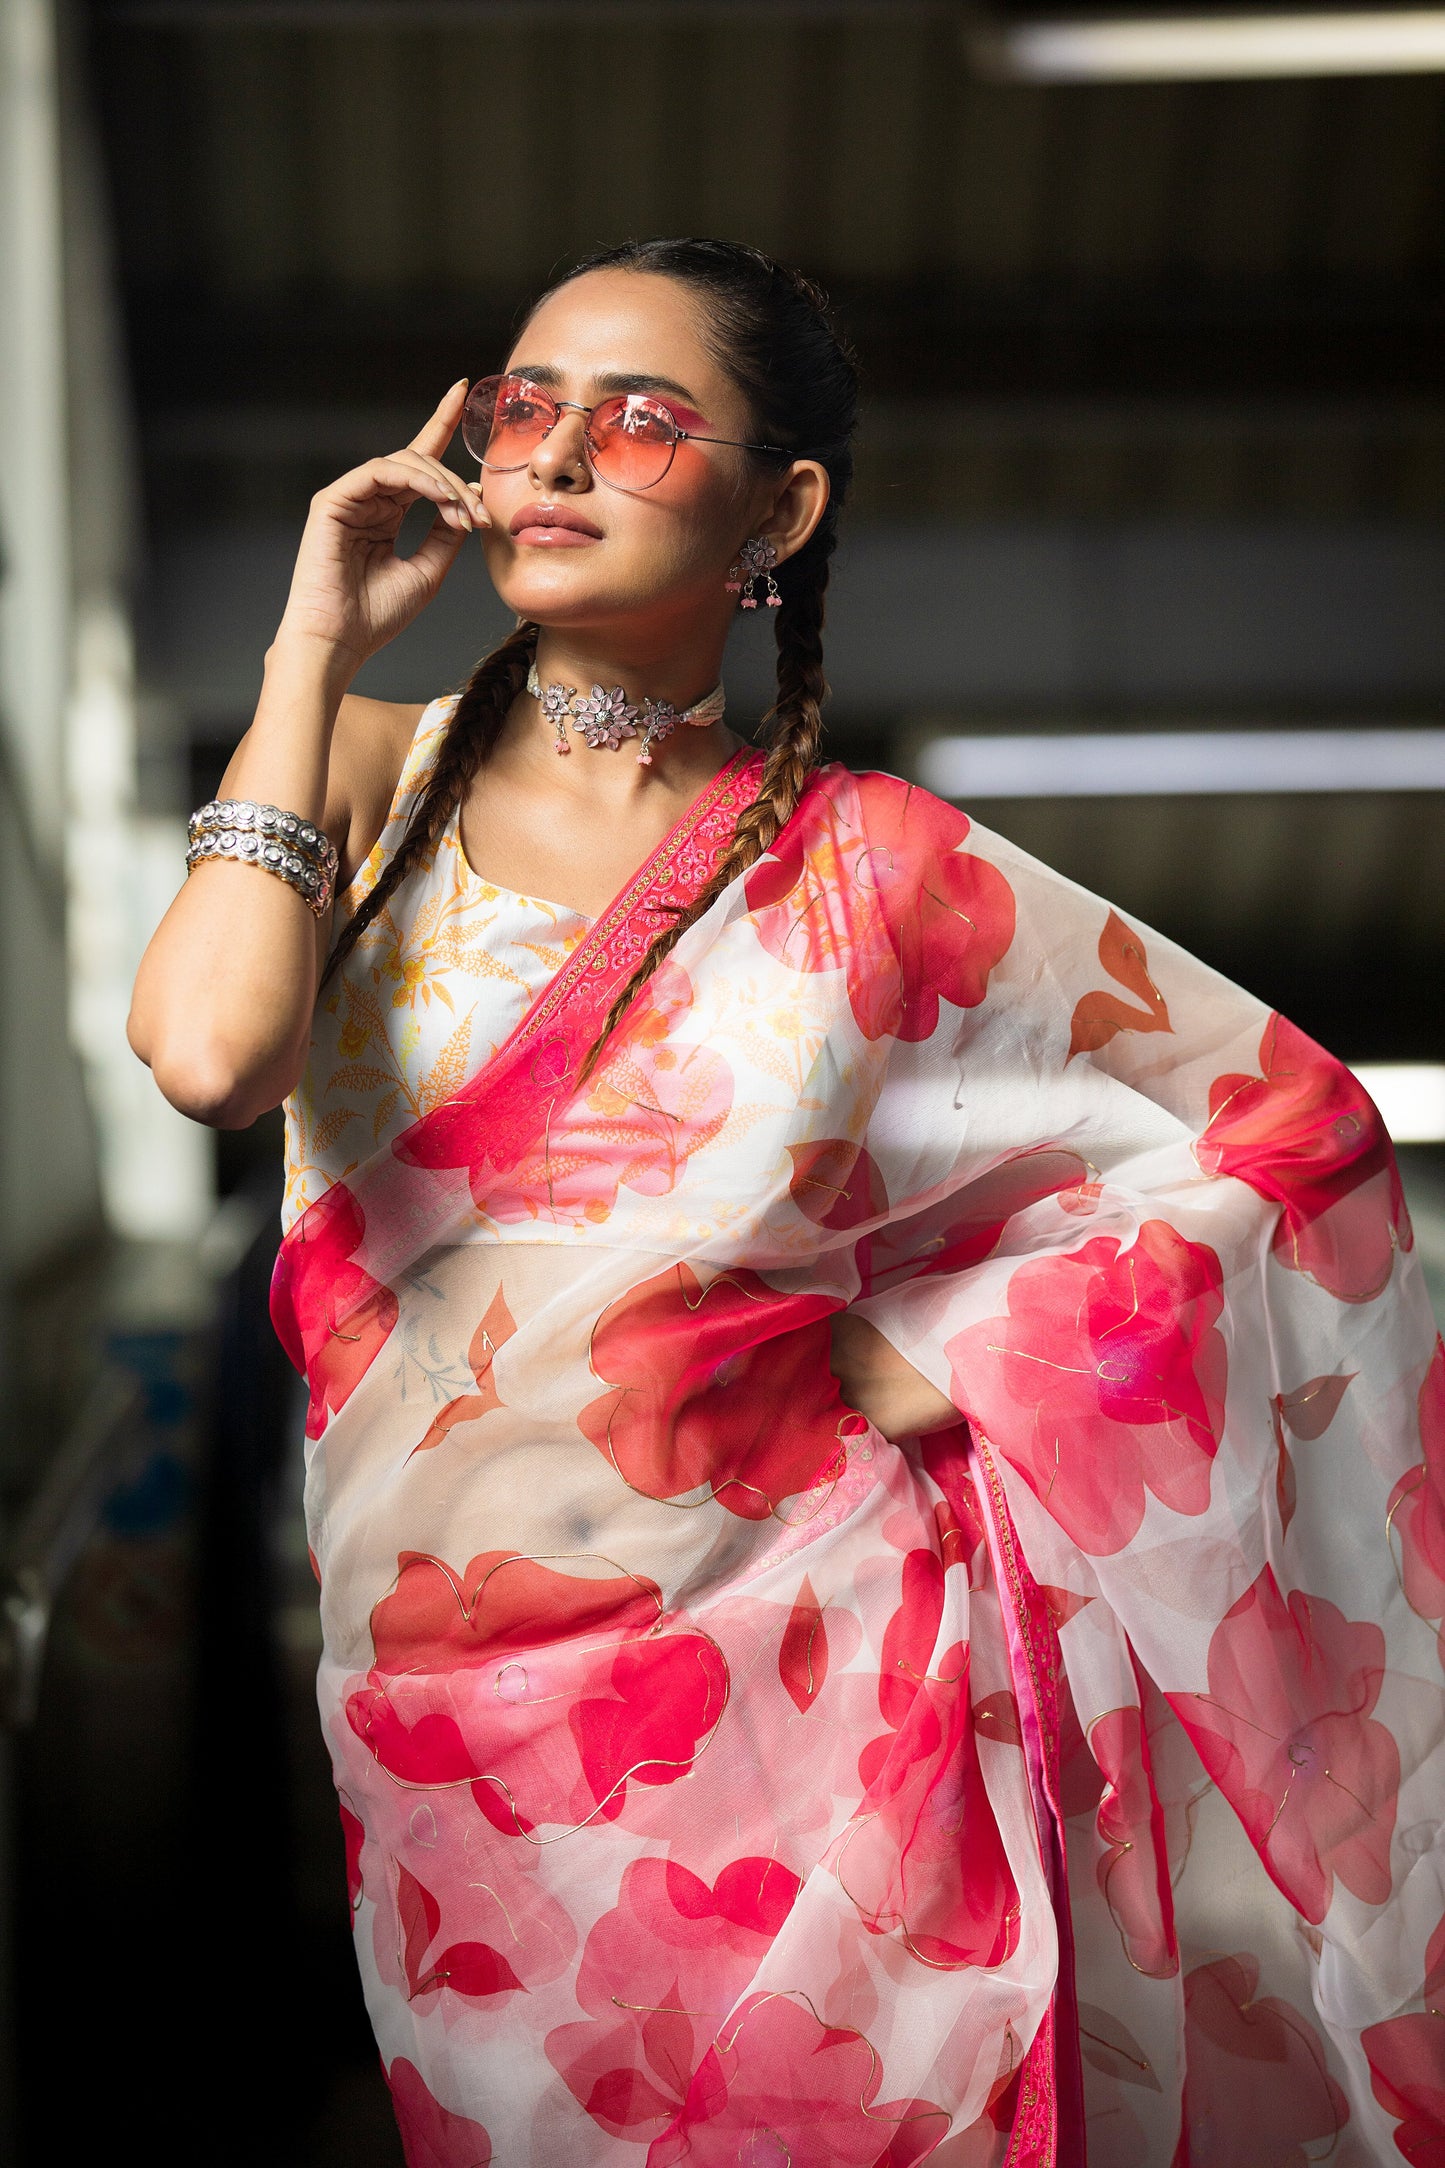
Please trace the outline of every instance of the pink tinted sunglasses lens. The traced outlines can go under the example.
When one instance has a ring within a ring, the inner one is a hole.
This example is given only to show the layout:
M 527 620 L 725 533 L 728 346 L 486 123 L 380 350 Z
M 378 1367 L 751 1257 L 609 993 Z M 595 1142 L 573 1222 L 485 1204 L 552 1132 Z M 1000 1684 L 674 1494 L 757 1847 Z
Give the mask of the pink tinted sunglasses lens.
M 464 445 L 470 454 L 486 467 L 503 471 L 521 467 L 555 423 L 559 412 L 547 395 L 523 380 L 493 377 L 479 380 L 471 389 L 463 411 L 461 427 Z
M 677 440 L 677 426 L 670 412 L 657 401 L 638 394 L 625 394 L 601 404 L 592 414 L 588 428 L 589 448 L 595 470 L 603 479 L 625 490 L 642 490 L 658 482 L 670 467 Z

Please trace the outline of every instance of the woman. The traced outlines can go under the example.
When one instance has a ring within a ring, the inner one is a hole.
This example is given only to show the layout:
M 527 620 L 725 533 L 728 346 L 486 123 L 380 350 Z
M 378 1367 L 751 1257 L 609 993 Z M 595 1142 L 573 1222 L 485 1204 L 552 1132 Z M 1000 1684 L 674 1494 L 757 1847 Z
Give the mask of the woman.
M 360 1965 L 412 2168 L 500 2163 L 1078 2164 L 1097 2168 L 1442 2157 L 1439 1616 L 1445 1611 L 1444 1382 L 1387 1137 L 1350 1073 L 1254 999 L 941 803 L 891 778 L 819 763 L 824 585 L 849 476 L 855 378 L 812 286 L 748 248 L 682 240 L 595 256 L 538 302 L 498 379 L 453 387 L 411 447 L 351 472 L 315 498 L 256 717 L 211 812 L 194 829 L 194 872 L 144 959 L 131 1036 L 170 1100 L 200 1120 L 237 1127 L 286 1098 L 289 1182 L 274 1315 L 310 1386 L 308 1506 L 326 1623 L 320 1694 L 342 1804 Z M 473 530 L 517 628 L 455 697 L 415 710 L 347 695 L 355 669 L 430 600 Z M 713 689 L 737 604 L 777 603 L 778 700 L 756 750 L 727 730 Z M 405 508 L 424 497 L 439 510 L 412 558 L 392 551 Z M 461 418 L 479 482 L 440 460 Z M 333 925 L 325 838 L 343 865 Z

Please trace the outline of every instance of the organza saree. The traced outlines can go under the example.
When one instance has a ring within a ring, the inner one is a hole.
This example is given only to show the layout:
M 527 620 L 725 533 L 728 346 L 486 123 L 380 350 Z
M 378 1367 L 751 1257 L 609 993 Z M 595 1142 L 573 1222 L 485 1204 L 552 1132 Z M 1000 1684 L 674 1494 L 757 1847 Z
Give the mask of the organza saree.
M 277 1265 L 275 1318 L 310 1387 L 308 1505 L 326 1635 L 319 1693 L 343 1808 L 359 1963 L 412 2168 L 582 2163 L 764 2168 L 1045 2168 L 1445 2161 L 1445 1866 L 1440 1852 L 1445 1376 L 1388 1140 L 1357 1081 L 1279 1015 L 944 804 L 888 776 L 823 770 L 774 848 L 686 934 L 584 1078 L 598 1025 L 656 929 L 706 881 L 756 783 L 757 756 L 741 754 L 559 966 L 496 1051 L 298 1213 Z M 844 1402 L 829 1366 L 830 1320 L 855 1307 L 958 1407 L 957 1427 L 891 1444 Z

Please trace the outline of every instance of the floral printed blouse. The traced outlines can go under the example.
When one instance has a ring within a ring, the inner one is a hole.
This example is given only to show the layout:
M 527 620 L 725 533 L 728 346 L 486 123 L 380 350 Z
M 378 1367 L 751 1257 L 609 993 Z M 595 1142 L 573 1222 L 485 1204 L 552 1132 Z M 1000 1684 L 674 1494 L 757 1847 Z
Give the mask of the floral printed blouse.
M 455 811 L 429 864 L 407 884 L 406 914 L 400 923 L 388 907 L 366 929 L 342 971 L 331 981 L 316 1011 L 310 1061 L 299 1089 L 286 1101 L 284 1227 L 398 1133 L 439 1105 L 488 1061 L 585 934 L 591 921 L 579 912 L 496 886 L 468 864 Z M 456 700 L 451 696 L 431 703 L 420 719 L 381 837 L 338 902 L 338 918 L 353 913 L 373 888 L 402 835 L 432 767 Z

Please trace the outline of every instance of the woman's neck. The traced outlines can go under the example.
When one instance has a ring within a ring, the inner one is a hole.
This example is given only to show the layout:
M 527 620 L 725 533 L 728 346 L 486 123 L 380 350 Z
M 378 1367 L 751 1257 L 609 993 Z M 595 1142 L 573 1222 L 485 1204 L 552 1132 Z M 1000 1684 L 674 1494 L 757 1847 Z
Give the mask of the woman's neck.
M 572 756 L 558 759 L 554 725 L 545 719 L 538 701 L 524 694 L 517 699 L 487 766 L 494 776 L 503 765 L 519 778 L 528 772 L 549 795 L 577 796 L 619 811 L 645 798 L 690 800 L 738 749 L 741 742 L 720 720 L 703 727 L 681 724 L 652 745 L 648 764 L 637 763 L 638 740 L 626 739 L 615 749 L 589 747 L 582 736 L 568 732 Z M 722 640 L 709 634 L 665 642 L 659 639 L 601 640 L 543 628 L 538 641 L 535 671 L 542 690 L 556 683 L 584 696 L 599 684 L 606 692 L 619 685 L 628 704 L 665 700 L 682 713 L 712 691 L 719 681 Z
M 603 641 L 543 627 L 539 636 L 536 659 L 537 675 L 543 686 L 556 682 L 584 692 L 599 684 L 608 690 L 619 685 L 629 703 L 637 704 L 647 699 L 669 702 L 681 712 L 704 696 L 719 682 L 723 642 L 710 628 L 680 640 L 639 635 L 625 642 L 614 639 Z

